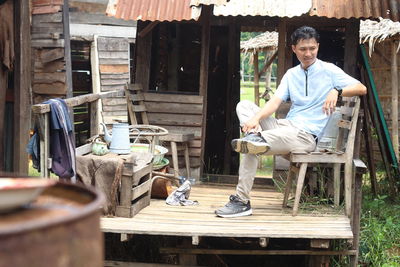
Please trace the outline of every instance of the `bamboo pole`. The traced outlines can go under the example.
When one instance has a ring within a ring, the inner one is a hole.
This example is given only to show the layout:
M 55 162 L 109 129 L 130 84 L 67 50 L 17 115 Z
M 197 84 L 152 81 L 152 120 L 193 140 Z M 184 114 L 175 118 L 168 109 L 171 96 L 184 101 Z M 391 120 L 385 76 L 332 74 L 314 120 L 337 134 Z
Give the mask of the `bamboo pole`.
M 392 110 L 391 114 L 392 124 L 392 140 L 395 153 L 397 160 L 399 160 L 399 146 L 398 133 L 399 135 L 398 126 L 399 126 L 398 121 L 398 89 L 399 91 L 398 75 L 397 68 L 398 70 L 397 60 L 396 45 L 396 41 L 392 41 L 391 44 L 391 72 L 392 82 L 391 80 L 392 88 Z

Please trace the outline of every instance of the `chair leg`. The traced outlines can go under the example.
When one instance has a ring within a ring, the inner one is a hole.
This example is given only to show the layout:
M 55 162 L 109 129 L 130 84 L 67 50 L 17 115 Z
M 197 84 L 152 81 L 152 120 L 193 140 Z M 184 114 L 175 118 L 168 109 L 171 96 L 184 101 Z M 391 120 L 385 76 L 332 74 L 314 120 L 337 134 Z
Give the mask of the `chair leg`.
M 345 187 L 344 185 L 345 204 L 345 214 L 350 217 L 351 215 L 351 207 L 352 203 L 351 202 L 352 182 L 352 171 L 353 167 L 352 162 L 350 163 L 347 162 L 346 164 L 345 162 L 344 182 Z
M 299 172 L 297 181 L 296 192 L 293 210 L 292 215 L 295 216 L 296 216 L 298 212 L 299 204 L 303 186 L 304 184 L 305 177 L 308 164 L 309 163 L 302 163 L 300 167 L 300 171 Z
M 190 162 L 189 151 L 189 147 L 188 142 L 184 142 L 183 144 L 184 148 L 185 166 L 186 164 L 187 177 L 189 178 L 191 177 Z
M 333 171 L 334 169 L 334 205 L 337 209 L 339 207 L 340 197 L 340 170 L 341 164 L 339 163 L 335 163 L 334 166 Z
M 288 200 L 291 189 L 293 177 L 295 173 L 293 172 L 291 167 L 289 167 L 289 170 L 287 179 L 285 187 L 284 197 L 282 206 L 283 208 L 287 207 Z
M 179 170 L 178 159 L 177 146 L 176 142 L 172 141 L 171 142 L 171 149 L 172 157 L 174 172 L 174 176 L 178 178 L 179 178 Z

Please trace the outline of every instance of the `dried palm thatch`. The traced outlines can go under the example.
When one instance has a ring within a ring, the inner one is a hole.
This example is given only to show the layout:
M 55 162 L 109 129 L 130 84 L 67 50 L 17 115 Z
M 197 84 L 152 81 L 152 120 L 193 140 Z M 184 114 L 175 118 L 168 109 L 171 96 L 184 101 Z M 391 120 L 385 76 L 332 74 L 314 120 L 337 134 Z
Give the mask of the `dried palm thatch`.
M 240 43 L 241 51 L 246 54 L 249 53 L 253 54 L 257 52 L 268 50 L 276 50 L 278 46 L 278 32 L 266 32 L 257 36 L 246 41 L 243 41 Z
M 394 37 L 395 36 L 400 36 L 400 22 L 394 22 L 388 19 L 380 18 L 380 22 L 369 20 L 361 21 L 360 26 L 360 43 L 364 43 L 368 42 L 369 46 L 369 54 L 371 57 L 376 41 L 381 42 Z M 397 48 L 397 53 L 400 48 L 400 42 Z

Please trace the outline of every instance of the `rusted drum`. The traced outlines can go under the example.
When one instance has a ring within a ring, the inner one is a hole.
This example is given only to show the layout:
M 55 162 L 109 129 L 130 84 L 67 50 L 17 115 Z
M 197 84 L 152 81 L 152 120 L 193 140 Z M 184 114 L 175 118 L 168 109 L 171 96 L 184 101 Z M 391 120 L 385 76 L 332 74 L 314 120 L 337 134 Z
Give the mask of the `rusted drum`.
M 103 202 L 103 196 L 91 189 L 76 185 L 63 183 L 59 183 L 47 189 L 31 204 L 18 210 L 4 214 L 0 214 L 0 266 L 27 267 L 98 267 L 103 266 L 104 248 L 103 236 L 100 230 L 100 207 Z

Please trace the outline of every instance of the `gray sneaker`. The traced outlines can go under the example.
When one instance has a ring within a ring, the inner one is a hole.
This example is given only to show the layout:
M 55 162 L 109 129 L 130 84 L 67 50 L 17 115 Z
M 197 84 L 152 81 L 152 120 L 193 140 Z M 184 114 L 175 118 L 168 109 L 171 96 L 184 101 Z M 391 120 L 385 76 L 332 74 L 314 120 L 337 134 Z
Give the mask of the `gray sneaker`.
M 262 136 L 258 133 L 251 133 L 240 139 L 233 139 L 231 143 L 233 150 L 239 153 L 246 153 L 259 155 L 268 152 L 269 148 L 270 148 L 268 144 Z
M 250 201 L 248 201 L 246 205 L 241 201 L 239 199 L 236 195 L 231 195 L 229 198 L 229 202 L 224 206 L 216 210 L 215 213 L 217 216 L 227 218 L 234 217 L 247 216 L 252 214 L 252 210 L 250 205 Z

